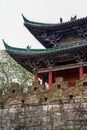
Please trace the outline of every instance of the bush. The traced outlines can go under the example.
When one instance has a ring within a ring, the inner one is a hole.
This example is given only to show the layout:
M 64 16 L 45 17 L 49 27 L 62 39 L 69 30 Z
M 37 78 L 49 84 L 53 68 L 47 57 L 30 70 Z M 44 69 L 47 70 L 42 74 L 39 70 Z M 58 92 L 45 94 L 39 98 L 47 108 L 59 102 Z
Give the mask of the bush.
M 21 130 L 22 126 L 19 124 L 17 124 L 14 129 L 15 130 Z

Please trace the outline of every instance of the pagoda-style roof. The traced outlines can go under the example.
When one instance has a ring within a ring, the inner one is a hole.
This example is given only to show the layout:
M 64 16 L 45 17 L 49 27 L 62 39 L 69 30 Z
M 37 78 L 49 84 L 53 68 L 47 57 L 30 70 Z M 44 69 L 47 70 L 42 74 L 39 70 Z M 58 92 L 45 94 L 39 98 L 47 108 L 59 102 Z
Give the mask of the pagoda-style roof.
M 35 71 L 48 70 L 51 68 L 51 69 L 55 69 L 57 67 L 64 65 L 76 63 L 76 57 L 80 56 L 87 57 L 87 40 L 81 40 L 81 41 L 70 44 L 60 45 L 59 46 L 55 48 L 43 49 L 31 49 L 27 47 L 28 48 L 24 48 L 26 49 L 12 47 L 5 43 L 5 41 L 3 41 L 3 42 L 5 46 L 6 50 L 13 59 L 18 62 L 18 63 L 29 71 L 33 73 Z
M 40 41 L 40 42 L 43 46 L 47 48 L 51 48 L 59 46 L 60 44 L 64 44 L 70 42 L 72 42 L 74 39 L 74 42 L 84 39 L 86 39 L 87 35 L 87 16 L 86 18 L 76 19 L 71 20 L 71 21 L 59 23 L 53 24 L 49 24 L 36 22 L 30 21 L 23 16 L 24 22 L 25 27 L 33 34 L 38 41 Z

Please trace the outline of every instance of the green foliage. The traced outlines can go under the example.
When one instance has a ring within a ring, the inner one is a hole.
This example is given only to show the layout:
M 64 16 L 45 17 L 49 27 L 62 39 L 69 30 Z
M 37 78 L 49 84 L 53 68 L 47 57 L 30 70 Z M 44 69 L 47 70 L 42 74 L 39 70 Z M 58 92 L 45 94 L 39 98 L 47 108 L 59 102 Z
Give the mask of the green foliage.
M 19 124 L 17 124 L 14 128 L 14 130 L 21 130 L 22 126 Z
M 59 96 L 54 97 L 59 101 L 62 100 L 62 97 L 58 95 Z
M 58 96 L 55 97 L 59 102 L 60 103 L 62 104 L 62 97 L 58 95 Z
M 73 130 L 71 128 L 67 128 L 66 130 Z
M 13 82 L 17 82 L 22 86 L 24 87 L 22 88 L 25 88 L 30 85 L 31 85 L 33 79 L 33 75 L 18 64 L 4 51 L 0 51 L 0 89 L 4 90 L 3 91 L 4 94 L 5 92 L 8 88 L 9 88 L 11 83 Z
M 62 97 L 58 95 L 57 99 L 58 97 L 58 100 L 62 100 Z
M 39 97 L 39 105 L 41 105 L 43 101 L 43 99 L 41 95 Z

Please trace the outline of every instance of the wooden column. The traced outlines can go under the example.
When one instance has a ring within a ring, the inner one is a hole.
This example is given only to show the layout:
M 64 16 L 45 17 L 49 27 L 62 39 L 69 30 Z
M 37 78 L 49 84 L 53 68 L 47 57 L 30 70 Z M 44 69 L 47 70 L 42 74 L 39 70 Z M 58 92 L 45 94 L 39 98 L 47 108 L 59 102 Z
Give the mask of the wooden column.
M 79 68 L 79 79 L 82 80 L 83 72 L 83 68 L 82 64 Z
M 49 71 L 48 76 L 48 90 L 50 90 L 52 83 L 52 79 L 53 81 L 52 76 L 52 71 Z
M 38 79 L 38 73 L 36 73 L 38 72 L 34 73 L 34 81 L 37 81 Z

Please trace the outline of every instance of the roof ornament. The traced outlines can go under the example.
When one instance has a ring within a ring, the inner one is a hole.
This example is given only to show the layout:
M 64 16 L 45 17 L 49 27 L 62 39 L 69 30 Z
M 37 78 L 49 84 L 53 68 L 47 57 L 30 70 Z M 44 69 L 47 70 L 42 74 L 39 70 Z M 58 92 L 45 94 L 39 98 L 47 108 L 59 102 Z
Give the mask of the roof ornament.
M 30 51 L 31 50 L 31 46 L 28 45 L 27 47 L 27 51 Z
M 63 20 L 64 19 L 60 18 L 60 23 L 63 23 Z
M 71 17 L 70 21 L 75 21 L 77 18 L 77 16 L 75 15 L 72 17 Z

